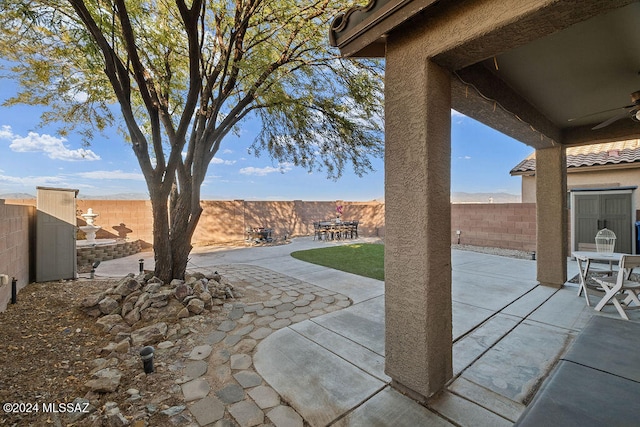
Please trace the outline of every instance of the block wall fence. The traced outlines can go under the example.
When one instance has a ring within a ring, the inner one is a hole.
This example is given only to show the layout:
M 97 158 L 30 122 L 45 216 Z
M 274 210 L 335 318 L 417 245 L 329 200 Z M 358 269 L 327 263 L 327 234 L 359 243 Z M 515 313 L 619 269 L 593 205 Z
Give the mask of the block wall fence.
M 202 202 L 203 212 L 193 240 L 194 246 L 228 243 L 240 243 L 244 241 L 246 227 L 266 227 L 274 229 L 273 236 L 277 238 L 313 235 L 313 221 L 335 218 L 337 204 L 343 206 L 343 220 L 360 220 L 359 235 L 366 237 L 375 236 L 385 238 L 384 203 L 373 202 L 323 201 L 206 201 Z M 461 244 L 533 251 L 536 247 L 536 220 L 535 203 L 515 204 L 452 204 L 451 221 L 451 244 L 458 243 L 458 229 Z M 17 279 L 19 289 L 33 279 L 35 244 L 35 199 L 13 199 L 0 202 L 0 274 L 6 274 Z M 95 200 L 77 199 L 77 225 L 85 225 L 81 215 L 91 208 L 100 215 L 94 222 L 102 227 L 96 238 L 117 238 L 141 242 L 142 246 L 148 248 L 152 245 L 152 227 L 151 204 L 146 200 Z M 0 287 L 0 311 L 4 310 L 11 295 L 11 284 Z
M 33 243 L 35 224 L 35 207 L 5 204 L 4 200 L 0 200 L 0 274 L 5 274 L 9 276 L 9 283 L 5 285 L 0 285 L 0 311 L 4 311 L 11 298 L 12 287 L 11 283 L 14 276 L 17 281 L 17 287 L 18 291 L 29 283 L 34 275 L 30 272 L 34 265 L 30 254 L 36 250 Z

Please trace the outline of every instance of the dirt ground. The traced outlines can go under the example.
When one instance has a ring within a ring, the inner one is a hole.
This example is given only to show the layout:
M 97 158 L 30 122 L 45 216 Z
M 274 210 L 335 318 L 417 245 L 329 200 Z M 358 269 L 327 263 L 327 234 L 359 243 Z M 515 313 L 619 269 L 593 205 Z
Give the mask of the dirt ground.
M 95 294 L 114 285 L 116 281 L 79 279 L 75 281 L 66 281 L 29 284 L 19 292 L 17 304 L 8 306 L 6 311 L 0 314 L 0 401 L 3 405 L 0 415 L 0 426 L 102 426 L 100 418 L 108 401 L 115 402 L 132 426 L 155 426 L 174 425 L 159 411 L 180 403 L 179 392 L 167 364 L 157 365 L 155 374 L 145 375 L 142 362 L 132 349 L 128 353 L 117 355 L 117 360 L 111 360 L 124 375 L 116 392 L 101 394 L 88 391 L 83 385 L 90 379 L 97 358 L 108 357 L 99 353 L 113 339 L 96 324 L 96 320 L 83 312 L 79 302 L 86 296 Z M 78 409 L 94 411 L 77 420 L 67 412 Z M 90 406 L 73 404 L 76 398 L 87 398 Z M 132 398 L 131 389 L 137 389 L 144 398 Z M 150 415 L 147 406 L 150 402 L 153 406 Z

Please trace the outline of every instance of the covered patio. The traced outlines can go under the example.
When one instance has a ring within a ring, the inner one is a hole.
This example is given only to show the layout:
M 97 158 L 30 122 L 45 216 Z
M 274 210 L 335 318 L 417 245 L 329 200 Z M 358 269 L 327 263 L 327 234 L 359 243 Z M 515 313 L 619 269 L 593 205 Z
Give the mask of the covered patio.
M 640 26 L 640 4 L 636 1 L 469 0 L 464 2 L 443 0 L 371 0 L 366 6 L 355 7 L 335 20 L 329 37 L 346 57 L 380 57 L 386 60 L 385 95 L 386 120 L 385 161 L 386 232 L 385 251 L 385 372 L 394 388 L 424 403 L 444 389 L 459 369 L 454 355 L 456 331 L 455 310 L 454 285 L 459 278 L 452 271 L 449 230 L 450 216 L 450 151 L 451 107 L 536 149 L 537 265 L 534 277 L 536 293 L 562 295 L 567 277 L 567 198 L 565 150 L 568 146 L 635 138 L 640 135 L 635 109 L 637 98 L 629 96 L 640 89 Z M 557 330 L 540 329 L 537 338 L 543 347 L 557 345 Z

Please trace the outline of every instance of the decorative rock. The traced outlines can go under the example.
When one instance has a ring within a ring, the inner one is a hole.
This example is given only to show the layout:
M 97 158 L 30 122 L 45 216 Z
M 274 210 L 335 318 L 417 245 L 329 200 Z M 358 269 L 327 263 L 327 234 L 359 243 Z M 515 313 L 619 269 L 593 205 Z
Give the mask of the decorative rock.
M 186 383 L 181 386 L 185 401 L 188 402 L 201 399 L 206 397 L 210 390 L 210 386 L 206 379 L 201 378 L 192 380 Z
M 267 417 L 272 421 L 275 426 L 280 427 L 303 427 L 303 420 L 301 416 L 292 408 L 288 406 L 284 406 L 280 405 L 267 412 Z
M 177 317 L 180 319 L 184 318 L 188 318 L 190 315 L 190 314 L 189 310 L 185 307 L 179 311 Z
M 99 302 L 104 298 L 104 294 L 103 293 L 99 293 L 97 294 L 88 296 L 84 298 L 83 299 L 80 304 L 82 308 L 89 308 L 98 305 Z
M 224 404 L 230 404 L 238 402 L 244 399 L 244 391 L 241 387 L 236 384 L 231 384 L 218 391 L 217 390 L 216 394 Z
M 233 375 L 233 376 L 243 388 L 248 388 L 257 386 L 262 383 L 262 378 L 255 373 L 251 371 L 245 370 L 246 371 L 241 371 Z
M 129 421 L 124 417 L 120 410 L 117 406 L 111 406 L 105 410 L 106 425 L 110 427 L 121 427 L 129 425 Z M 105 404 L 105 409 L 107 406 Z
M 93 376 L 94 378 L 85 383 L 85 387 L 94 392 L 103 393 L 113 392 L 118 388 L 122 374 L 118 369 L 106 368 L 96 372 Z
M 261 409 L 265 409 L 270 408 L 276 406 L 280 404 L 280 398 L 278 394 L 271 388 L 267 386 L 259 386 L 250 390 L 248 393 L 251 397 Z
M 236 327 L 236 322 L 235 322 L 231 320 L 226 320 L 222 322 L 221 323 L 217 329 L 220 331 L 228 332 L 232 330 Z
M 188 359 L 191 360 L 203 360 L 209 356 L 211 354 L 212 348 L 210 345 L 202 345 L 195 347 L 190 353 Z
M 229 412 L 236 420 L 240 426 L 248 426 L 246 427 L 262 424 L 264 420 L 264 414 L 256 404 L 247 400 L 242 401 L 232 405 L 228 408 Z
M 123 319 L 121 315 L 117 314 L 110 314 L 112 315 L 107 315 L 97 320 L 96 323 L 102 326 L 104 331 L 105 332 L 109 332 L 114 326 L 115 325 L 123 321 Z
M 99 302 L 99 306 L 100 310 L 103 314 L 112 314 L 119 306 L 118 302 L 114 299 L 110 297 L 105 297 Z
M 252 359 L 250 355 L 246 354 L 235 354 L 230 356 L 230 365 L 231 369 L 236 370 L 244 370 L 250 367 L 252 363 Z
M 131 311 L 127 313 L 124 319 L 128 325 L 133 325 L 139 321 L 141 316 L 140 313 L 140 307 L 134 307 Z
M 136 280 L 132 278 L 126 278 L 114 289 L 114 293 L 118 294 L 122 296 L 127 296 L 141 287 L 140 283 Z
M 186 405 L 176 405 L 178 406 L 173 406 L 167 409 L 160 412 L 161 414 L 169 416 L 169 417 L 174 416 L 180 413 L 186 409 Z
M 157 292 L 161 289 L 162 284 L 160 283 L 149 283 L 143 288 L 144 292 L 148 293 L 153 294 Z
M 180 285 L 184 284 L 184 281 L 178 279 L 174 279 L 170 282 L 169 287 L 174 288 L 175 288 Z
M 164 302 L 168 301 L 168 297 L 171 295 L 172 291 L 167 289 L 163 290 L 162 290 L 155 293 L 150 293 L 148 297 L 148 300 L 152 302 L 152 305 L 155 302 L 164 301 Z
M 192 379 L 198 378 L 206 373 L 208 369 L 208 363 L 202 360 L 198 360 L 196 361 L 188 361 L 185 366 L 184 373 L 185 377 Z
M 167 332 L 168 328 L 167 323 L 161 322 L 153 325 L 142 328 L 131 333 L 131 343 L 134 347 L 139 346 L 144 346 L 154 344 L 163 340 Z
M 183 301 L 187 296 L 192 295 L 193 291 L 193 289 L 189 286 L 183 283 L 179 283 L 176 287 L 174 291 L 174 295 L 179 301 Z M 174 281 L 176 280 L 175 278 Z
M 162 341 L 164 342 L 160 342 L 157 346 L 158 349 L 167 349 L 175 346 L 174 342 L 170 341 Z
M 190 300 L 186 308 L 187 308 L 189 312 L 196 314 L 201 314 L 204 309 L 204 307 L 205 303 L 201 300 L 196 298 L 191 300 Z
M 189 410 L 196 419 L 197 423 L 202 426 L 211 424 L 223 418 L 225 409 L 224 404 L 214 397 L 206 397 L 190 406 Z
M 130 348 L 130 341 L 129 339 L 125 339 L 115 345 L 114 350 L 117 353 L 128 353 L 128 352 Z

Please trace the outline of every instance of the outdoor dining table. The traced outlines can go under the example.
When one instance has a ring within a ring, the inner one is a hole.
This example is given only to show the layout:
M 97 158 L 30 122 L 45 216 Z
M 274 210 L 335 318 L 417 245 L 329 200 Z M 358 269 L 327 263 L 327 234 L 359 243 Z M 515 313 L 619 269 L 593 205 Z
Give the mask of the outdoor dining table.
M 617 264 L 625 253 L 618 253 L 614 252 L 610 253 L 603 252 L 581 251 L 577 251 L 571 253 L 578 263 L 580 286 L 579 285 L 578 297 L 584 292 L 585 299 L 588 307 L 590 306 L 589 295 L 587 284 L 587 278 L 592 262 L 609 262 L 609 269 L 597 271 L 612 274 L 613 270 L 613 263 Z M 600 292 L 596 295 L 602 296 L 604 292 Z

